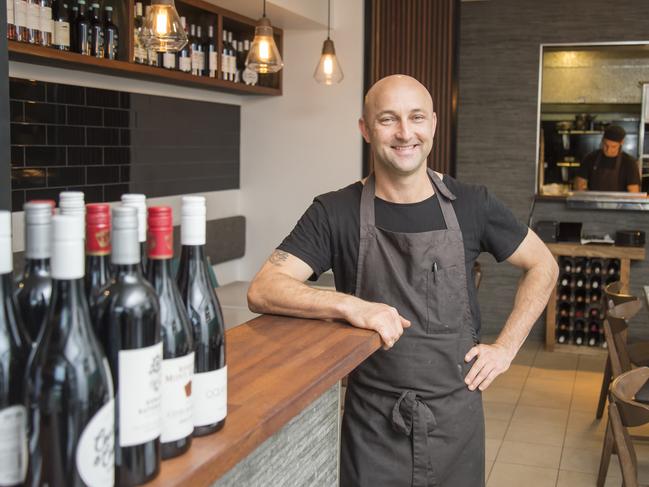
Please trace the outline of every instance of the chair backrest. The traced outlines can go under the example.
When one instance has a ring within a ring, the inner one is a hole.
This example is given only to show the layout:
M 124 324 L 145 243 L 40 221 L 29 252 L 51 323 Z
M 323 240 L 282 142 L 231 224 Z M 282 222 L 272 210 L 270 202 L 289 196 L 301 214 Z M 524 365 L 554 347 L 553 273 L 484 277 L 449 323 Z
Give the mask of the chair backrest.
M 632 369 L 630 358 L 628 354 L 626 342 L 626 331 L 628 327 L 628 321 L 636 315 L 642 307 L 640 300 L 636 298 L 635 300 L 626 302 L 613 307 L 607 311 L 607 315 L 603 325 L 611 366 L 612 376 L 616 377 Z
M 615 281 L 605 286 L 604 293 L 606 297 L 606 302 L 607 308 L 611 308 L 620 304 L 636 299 L 637 298 L 629 293 L 627 288 L 619 281 Z
M 634 400 L 636 393 L 649 379 L 649 367 L 641 367 L 622 374 L 613 381 L 611 386 L 609 406 L 609 419 L 622 472 L 625 487 L 638 487 L 637 470 L 637 456 L 627 428 L 642 425 L 649 423 L 649 406 Z
M 480 263 L 476 261 L 473 266 L 473 272 L 474 282 L 476 290 L 479 289 L 482 277 L 482 274 L 481 267 Z

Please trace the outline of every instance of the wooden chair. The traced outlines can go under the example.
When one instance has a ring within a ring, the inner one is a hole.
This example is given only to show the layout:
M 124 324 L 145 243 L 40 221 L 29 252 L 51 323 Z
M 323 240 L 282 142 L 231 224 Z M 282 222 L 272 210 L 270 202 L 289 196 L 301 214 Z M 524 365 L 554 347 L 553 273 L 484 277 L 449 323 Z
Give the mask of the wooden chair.
M 621 282 L 617 281 L 607 285 L 604 289 L 604 294 L 607 310 L 629 301 L 638 300 L 635 296 L 629 294 Z M 615 377 L 612 373 L 610 359 L 610 354 L 606 362 L 596 415 L 597 420 L 602 418 L 611 380 Z M 641 363 L 644 364 L 645 360 L 643 355 L 646 351 L 634 350 L 634 359 L 640 362 L 633 362 L 637 365 Z M 649 363 L 649 346 L 647 346 L 646 355 L 648 365 Z
M 609 420 L 606 431 L 597 483 L 597 487 L 602 487 L 605 482 L 611 455 L 615 451 L 618 457 L 625 487 L 639 487 L 638 478 L 637 458 L 631 435 L 628 430 L 629 427 L 639 426 L 649 423 L 649 406 L 634 400 L 636 392 L 649 380 L 649 368 L 642 367 L 622 374 L 615 379 L 611 386 L 609 401 Z

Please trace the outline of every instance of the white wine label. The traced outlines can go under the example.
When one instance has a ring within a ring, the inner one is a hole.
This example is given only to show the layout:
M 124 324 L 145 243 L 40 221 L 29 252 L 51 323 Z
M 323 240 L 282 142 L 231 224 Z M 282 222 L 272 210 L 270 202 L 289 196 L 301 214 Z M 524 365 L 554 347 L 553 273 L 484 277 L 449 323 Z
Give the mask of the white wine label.
M 114 431 L 115 403 L 112 397 L 92 418 L 85 427 L 79 439 L 76 452 L 76 464 L 78 473 L 86 485 L 93 487 L 112 487 L 114 483 Z
M 6 0 L 7 16 L 7 23 L 10 24 L 14 24 L 15 20 L 14 11 L 14 0 Z
M 201 72 L 205 70 L 205 53 L 203 52 L 199 52 L 198 55 L 198 62 L 199 68 Z
M 176 64 L 175 59 L 175 53 L 174 53 L 167 52 L 163 53 L 163 67 L 171 69 L 174 69 Z
M 67 22 L 54 22 L 54 27 L 53 44 L 60 46 L 70 46 L 70 24 Z
M 119 447 L 126 447 L 143 444 L 160 436 L 161 430 L 161 408 L 162 390 L 161 383 L 162 341 L 155 345 L 143 348 L 130 350 L 122 350 L 118 352 L 118 369 L 119 379 L 118 383 L 119 409 Z
M 13 485 L 22 484 L 25 478 L 27 467 L 28 458 L 27 445 L 27 412 L 25 407 L 21 405 L 16 405 L 0 410 L 0 485 Z
M 23 0 L 16 0 L 14 4 L 15 10 L 14 8 L 15 25 L 19 27 L 25 27 L 27 24 L 27 3 Z
M 194 374 L 192 383 L 193 401 L 193 416 L 194 426 L 206 426 L 217 422 L 225 418 L 227 414 L 227 365 L 223 368 L 208 372 Z
M 209 62 L 210 76 L 215 77 L 215 74 L 218 70 L 217 63 L 218 65 L 217 57 L 217 53 L 215 52 L 210 52 L 208 62 Z
M 199 70 L 200 68 L 200 53 L 197 51 L 193 51 L 191 54 L 191 69 L 194 70 Z
M 194 352 L 181 357 L 163 360 L 162 365 L 162 425 L 161 442 L 165 443 L 175 441 L 191 435 L 193 428 L 192 389 L 192 379 L 194 368 Z
M 27 28 L 32 29 L 38 30 L 40 26 L 40 8 L 38 4 L 33 4 L 29 3 L 27 9 Z
M 191 61 L 190 57 L 180 57 L 179 60 L 179 69 L 184 72 L 190 72 L 191 70 Z
M 46 32 L 51 33 L 52 31 L 52 8 L 50 7 L 41 6 L 39 10 L 40 10 L 39 15 L 39 27 L 42 32 Z

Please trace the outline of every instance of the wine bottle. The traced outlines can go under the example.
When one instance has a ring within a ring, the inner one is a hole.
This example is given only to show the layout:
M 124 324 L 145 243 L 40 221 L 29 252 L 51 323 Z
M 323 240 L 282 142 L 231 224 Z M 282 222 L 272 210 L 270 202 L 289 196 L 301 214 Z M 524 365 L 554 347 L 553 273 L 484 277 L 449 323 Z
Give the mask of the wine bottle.
M 227 31 L 223 29 L 222 34 L 222 41 L 221 64 L 221 74 L 223 80 L 230 80 L 229 75 L 229 51 L 227 43 Z
M 40 25 L 40 7 L 39 0 L 27 0 L 27 42 L 34 44 L 40 44 L 41 40 Z
M 571 297 L 571 288 L 568 286 L 560 286 L 558 294 L 560 302 L 561 301 L 570 301 Z
M 583 273 L 579 273 L 575 275 L 575 286 L 577 289 L 584 288 L 586 284 L 586 278 L 584 274 Z
M 75 51 L 83 55 L 92 55 L 92 45 L 91 26 L 86 14 L 86 4 L 85 0 L 78 0 L 78 14 L 75 20 L 75 41 L 76 39 Z
M 39 7 L 39 20 L 40 40 L 40 44 L 45 47 L 50 47 L 52 44 L 53 22 L 52 13 L 52 0 L 40 0 Z
M 586 314 L 586 307 L 585 303 L 581 302 L 577 302 L 577 303 L 574 308 L 574 317 L 577 318 L 584 318 Z
M 572 282 L 572 278 L 570 274 L 568 273 L 562 273 L 560 277 L 559 283 L 561 287 L 565 288 L 569 288 L 570 287 Z
M 228 44 L 227 42 L 228 48 L 228 62 L 229 80 L 235 83 L 236 79 L 236 47 L 233 41 L 233 33 L 230 31 L 228 31 L 227 36 Z
M 93 57 L 102 58 L 104 57 L 104 31 L 100 16 L 100 7 L 99 3 L 94 3 L 91 5 L 90 24 L 90 34 L 91 54 Z
M 60 213 L 64 215 L 73 216 L 77 223 L 78 228 L 76 231 L 85 237 L 85 215 L 86 211 L 84 199 L 84 193 L 79 191 L 64 191 L 59 194 L 59 205 Z
M 153 207 L 148 209 L 148 251 L 147 278 L 157 293 L 160 303 L 160 317 L 163 346 L 162 377 L 162 421 L 161 444 L 162 459 L 172 458 L 186 452 L 191 444 L 193 429 L 192 380 L 194 369 L 194 345 L 191 325 L 172 272 L 173 244 L 173 228 L 172 211 L 170 207 Z
M 119 46 L 119 32 L 117 27 L 113 21 L 113 7 L 107 5 L 104 9 L 104 57 L 111 60 L 115 60 L 118 58 Z
M 112 486 L 114 479 L 114 407 L 113 388 L 106 358 L 92 328 L 83 285 L 84 277 L 83 236 L 74 217 L 63 215 L 54 215 L 53 221 L 52 266 L 53 289 L 51 305 L 48 311 L 45 327 L 28 366 L 27 379 L 27 395 L 30 421 L 29 444 L 30 461 L 28 467 L 26 486 Z
M 6 0 L 7 18 L 7 39 L 12 40 L 17 40 L 17 34 L 15 20 L 15 15 L 14 0 Z
M 557 328 L 557 342 L 561 344 L 567 343 L 569 341 L 570 331 L 570 322 L 568 317 L 562 317 L 559 321 Z
M 573 272 L 575 274 L 581 274 L 585 272 L 586 266 L 586 259 L 582 258 L 578 258 L 580 259 L 575 259 L 574 263 Z
M 70 32 L 70 24 L 68 4 L 58 0 L 54 9 L 56 21 L 54 22 L 53 31 L 53 47 L 60 50 L 69 51 L 71 43 Z
M 574 293 L 574 301 L 579 304 L 585 304 L 586 300 L 586 292 L 584 288 L 577 288 Z
M 205 43 L 203 37 L 202 27 L 199 24 L 196 28 L 196 45 L 198 53 L 198 59 L 197 76 L 204 76 L 205 72 Z
M 573 338 L 575 345 L 581 345 L 584 343 L 586 336 L 586 327 L 585 323 L 583 319 L 576 319 L 574 323 Z
M 205 75 L 211 78 L 216 78 L 218 73 L 218 48 L 216 40 L 214 36 L 214 26 L 209 24 L 208 29 L 208 39 L 206 48 L 207 54 L 207 67 Z
M 146 196 L 143 194 L 130 193 L 121 195 L 122 205 L 134 207 L 137 211 L 138 229 L 138 239 L 140 248 L 141 266 L 140 266 L 142 275 L 145 275 L 146 265 L 146 251 L 147 229 L 147 217 Z
M 53 201 L 32 201 L 24 204 L 25 238 L 25 257 L 24 270 L 17 283 L 17 292 L 16 296 L 26 329 L 32 341 L 36 342 L 42 327 L 50 301 L 52 289 L 52 283 L 50 271 L 50 259 L 51 223 L 53 208 Z
M 562 317 L 568 317 L 572 315 L 572 308 L 570 303 L 568 302 L 560 302 L 559 305 L 559 316 Z
M 589 288 L 592 290 L 596 290 L 600 288 L 601 286 L 601 278 L 599 275 L 595 275 L 590 278 L 589 284 Z
M 153 66 L 158 66 L 158 53 L 152 49 L 148 49 L 144 45 L 144 49 L 146 53 L 146 64 Z M 151 5 L 147 5 L 145 8 L 145 18 L 149 17 L 150 12 L 151 8 Z
M 137 209 L 123 205 L 112 208 L 112 252 L 113 278 L 97 301 L 95 318 L 111 369 L 117 393 L 115 436 L 115 463 L 116 483 L 121 486 L 135 486 L 152 479 L 160 472 L 161 378 L 162 344 L 160 332 L 160 307 L 154 289 L 145 281 L 141 273 L 138 239 L 138 224 Z
M 177 277 L 180 293 L 192 325 L 195 348 L 195 362 L 194 377 L 192 382 L 194 411 L 194 436 L 200 436 L 210 434 L 222 428 L 227 414 L 227 374 L 224 325 L 220 304 L 208 276 L 205 252 L 206 226 L 206 213 L 205 198 L 198 196 L 184 196 L 182 200 L 181 239 L 181 255 Z
M 591 320 L 589 323 L 589 327 L 587 337 L 587 344 L 592 347 L 598 345 L 600 338 L 600 326 L 598 320 Z
M 28 2 L 27 0 L 14 0 L 14 18 L 16 29 L 16 40 L 23 42 L 28 42 L 27 18 Z
M 619 273 L 620 269 L 619 261 L 613 259 L 608 262 L 606 274 L 610 277 L 619 277 Z
M 110 282 L 111 275 L 110 262 L 111 243 L 110 238 L 111 223 L 110 218 L 110 204 L 87 204 L 86 233 L 86 263 L 85 290 L 92 316 L 97 300 L 104 287 Z
M 191 59 L 191 74 L 195 76 L 199 76 L 199 64 L 200 66 L 199 57 L 199 44 L 198 39 L 196 33 L 196 26 L 192 23 L 190 26 L 190 35 L 188 39 L 188 44 L 190 45 Z
M 180 17 L 181 24 L 183 28 L 188 36 L 188 41 L 178 53 L 178 68 L 180 71 L 190 73 L 191 71 L 191 51 L 190 46 L 188 29 L 186 21 L 186 17 Z
M 141 1 L 136 1 L 134 9 L 134 29 L 133 33 L 134 47 L 134 62 L 141 64 L 146 64 L 146 51 L 140 39 L 140 33 L 143 26 L 143 6 Z
M 242 73 L 242 79 L 245 84 L 253 86 L 257 84 L 258 80 L 258 73 L 255 71 L 246 67 L 245 67 Z M 244 43 L 244 54 L 243 52 L 244 66 L 250 49 L 250 40 L 245 38 Z
M 591 273 L 595 275 L 600 275 L 602 272 L 602 264 L 601 260 L 597 259 L 592 259 L 591 262 L 590 269 L 591 267 Z
M 11 213 L 7 211 L 0 211 L 0 432 L 0 485 L 6 486 L 23 485 L 28 461 L 27 452 L 27 410 L 24 400 L 25 391 L 23 378 L 31 347 L 30 341 L 22 322 L 14 296 L 13 263 L 11 231 Z

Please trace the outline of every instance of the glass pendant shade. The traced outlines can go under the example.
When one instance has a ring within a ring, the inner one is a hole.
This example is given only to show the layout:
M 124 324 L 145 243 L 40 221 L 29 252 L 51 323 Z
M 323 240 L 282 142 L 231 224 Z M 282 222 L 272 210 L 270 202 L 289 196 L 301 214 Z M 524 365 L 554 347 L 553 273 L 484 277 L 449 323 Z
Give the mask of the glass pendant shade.
M 262 17 L 258 22 L 255 28 L 255 35 L 245 63 L 248 68 L 261 74 L 271 73 L 275 73 L 279 71 L 283 68 L 283 62 L 273 36 L 273 30 L 270 22 L 267 17 Z
M 335 83 L 340 83 L 344 77 L 343 73 L 337 58 L 333 41 L 329 38 L 324 41 L 321 56 L 314 73 L 314 79 L 319 83 L 327 85 L 331 85 Z
M 182 26 L 178 13 L 175 7 L 174 0 L 152 0 L 150 9 L 145 18 L 143 28 L 141 29 L 140 40 L 144 45 L 148 49 L 159 52 L 175 52 L 179 51 L 184 47 L 188 40 L 185 30 Z

